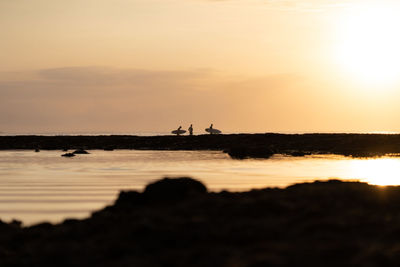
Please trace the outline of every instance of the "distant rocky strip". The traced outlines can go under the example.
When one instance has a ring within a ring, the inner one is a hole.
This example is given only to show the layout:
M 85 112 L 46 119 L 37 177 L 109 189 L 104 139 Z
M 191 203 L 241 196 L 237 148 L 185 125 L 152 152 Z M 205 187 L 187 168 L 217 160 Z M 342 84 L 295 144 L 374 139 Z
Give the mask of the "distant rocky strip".
M 382 134 L 279 134 L 268 133 L 264 134 L 240 134 L 218 135 L 172 136 L 135 136 L 121 135 L 99 136 L 0 136 L 0 150 L 22 149 L 37 150 L 53 150 L 84 149 L 88 150 L 95 149 L 111 150 L 118 149 L 161 150 L 218 150 L 227 152 L 231 157 L 240 159 L 247 158 L 267 158 L 275 154 L 286 154 L 294 156 L 303 156 L 309 154 L 334 154 L 357 157 L 371 157 L 400 153 L 400 134 Z
M 398 266 L 400 259 L 400 187 L 380 187 L 357 182 L 343 182 L 335 180 L 292 185 L 284 189 L 270 188 L 240 193 L 221 192 L 209 193 L 203 184 L 190 178 L 162 179 L 147 186 L 143 193 L 133 191 L 121 192 L 115 204 L 93 214 L 90 218 L 83 220 L 69 219 L 58 225 L 45 223 L 23 228 L 17 220 L 9 224 L 0 222 L 0 266 L 172 266 L 220 266 L 224 267 L 269 266 Z

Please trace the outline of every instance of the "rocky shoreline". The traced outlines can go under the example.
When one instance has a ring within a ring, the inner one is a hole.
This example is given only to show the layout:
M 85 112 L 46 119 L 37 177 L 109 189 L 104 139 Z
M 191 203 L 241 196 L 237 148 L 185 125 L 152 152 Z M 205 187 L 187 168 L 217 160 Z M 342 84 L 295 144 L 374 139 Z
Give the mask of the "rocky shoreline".
M 164 179 L 147 186 L 144 192 L 121 192 L 115 204 L 93 214 L 90 218 L 83 220 L 67 220 L 57 225 L 46 223 L 24 228 L 17 222 L 0 224 L 0 266 L 240 266 L 397 266 L 400 261 L 400 187 L 380 187 L 357 182 L 343 182 L 335 180 L 292 185 L 284 189 L 270 188 L 240 193 L 221 192 L 208 194 L 206 187 L 199 182 L 188 178 Z
M 117 149 L 160 150 L 218 150 L 227 152 L 234 158 L 267 158 L 274 154 L 286 154 L 294 156 L 301 156 L 309 154 L 334 154 L 357 157 L 373 157 L 400 153 L 400 135 L 382 134 L 281 134 L 268 133 L 264 134 L 241 134 L 219 135 L 173 136 L 127 136 L 121 135 L 99 136 L 0 136 L 0 150 L 24 149 L 35 150 L 43 150 L 94 149 L 112 150 Z

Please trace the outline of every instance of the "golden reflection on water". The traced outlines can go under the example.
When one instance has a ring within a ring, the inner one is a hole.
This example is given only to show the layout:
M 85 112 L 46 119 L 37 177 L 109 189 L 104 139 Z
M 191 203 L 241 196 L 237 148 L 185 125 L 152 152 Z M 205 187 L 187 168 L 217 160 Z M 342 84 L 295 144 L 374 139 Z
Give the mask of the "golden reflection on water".
M 81 218 L 90 216 L 90 213 L 114 202 L 120 190 L 142 190 L 149 183 L 166 176 L 172 177 L 189 176 L 199 180 L 205 184 L 210 191 L 247 191 L 255 188 L 276 187 L 283 188 L 291 184 L 331 179 L 356 180 L 378 185 L 400 185 L 400 157 L 389 157 L 373 159 L 362 159 L 333 155 L 313 155 L 302 157 L 290 157 L 283 155 L 276 155 L 268 159 L 232 160 L 227 154 L 217 151 L 141 151 L 129 150 L 103 151 L 93 150 L 91 154 L 79 156 L 72 159 L 61 157 L 62 151 L 42 151 L 38 153 L 31 151 L 0 151 L 0 220 L 7 221 L 14 219 L 22 220 L 26 226 L 43 221 L 60 222 L 67 218 Z
M 360 181 L 366 182 L 371 184 L 384 186 L 391 185 L 400 185 L 400 162 L 398 158 L 379 158 L 375 159 L 353 160 L 350 166 L 351 176 L 355 177 L 360 178 Z

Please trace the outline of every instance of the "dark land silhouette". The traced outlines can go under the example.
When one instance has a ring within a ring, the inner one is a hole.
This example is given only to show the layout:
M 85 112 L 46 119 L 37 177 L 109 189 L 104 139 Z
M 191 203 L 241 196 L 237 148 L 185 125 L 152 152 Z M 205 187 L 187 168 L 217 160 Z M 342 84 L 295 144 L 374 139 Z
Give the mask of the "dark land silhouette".
M 367 157 L 382 156 L 387 154 L 400 153 L 400 135 L 370 134 L 278 134 L 268 133 L 266 134 L 246 134 L 214 135 L 209 134 L 188 136 L 125 136 L 121 135 L 99 136 L 0 136 L 0 150 L 19 149 L 59 150 L 76 149 L 102 149 L 106 150 L 121 149 L 162 150 L 219 150 L 227 152 L 234 158 L 267 158 L 274 154 L 286 154 L 294 156 L 301 156 L 309 154 L 336 154 L 357 157 Z
M 114 204 L 94 213 L 90 218 L 83 220 L 69 219 L 58 225 L 44 223 L 24 228 L 16 221 L 8 224 L 0 222 L 0 266 L 279 266 L 398 266 L 400 259 L 399 247 L 400 229 L 400 187 L 380 187 L 357 182 L 343 182 L 335 180 L 292 185 L 284 189 L 270 188 L 240 193 L 221 192 L 208 194 L 206 187 L 200 182 L 187 178 L 161 180 L 147 186 L 143 193 L 133 191 L 121 192 Z

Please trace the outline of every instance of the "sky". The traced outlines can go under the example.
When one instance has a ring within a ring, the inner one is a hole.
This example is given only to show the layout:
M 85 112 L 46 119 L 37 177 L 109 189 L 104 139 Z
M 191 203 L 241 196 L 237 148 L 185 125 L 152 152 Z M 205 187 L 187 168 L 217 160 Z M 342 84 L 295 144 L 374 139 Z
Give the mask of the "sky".
M 397 33 L 400 25 L 399 4 L 393 0 L 370 1 L 366 0 L 120 0 L 0 0 L 0 132 L 7 133 L 101 133 L 168 132 L 181 126 L 185 129 L 192 123 L 195 133 L 202 133 L 211 124 L 225 132 L 400 132 L 400 39 Z

